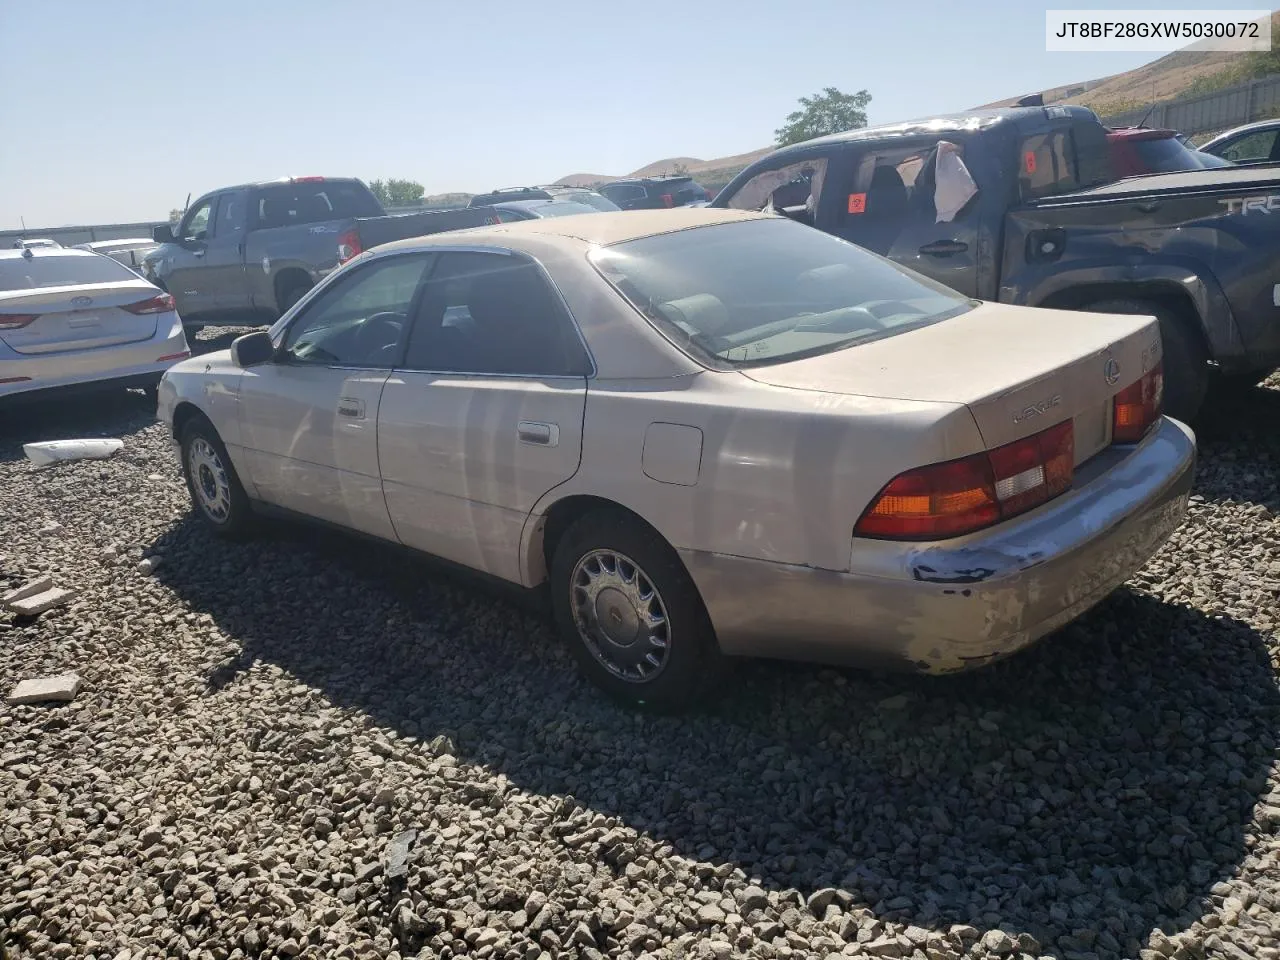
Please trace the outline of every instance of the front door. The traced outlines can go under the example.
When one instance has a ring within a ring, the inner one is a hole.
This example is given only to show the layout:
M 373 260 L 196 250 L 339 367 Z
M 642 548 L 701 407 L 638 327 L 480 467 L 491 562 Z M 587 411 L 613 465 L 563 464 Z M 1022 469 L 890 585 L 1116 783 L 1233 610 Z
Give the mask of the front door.
M 419 283 L 429 263 L 430 254 L 414 253 L 378 257 L 338 278 L 301 311 L 284 332 L 275 361 L 245 369 L 240 388 L 240 417 L 249 473 L 262 498 L 268 503 L 359 531 L 394 540 L 378 474 L 377 417 L 383 386 L 403 347 L 408 327 L 407 320 Z
M 589 359 L 572 321 L 533 260 L 499 252 L 442 252 L 421 297 L 405 359 L 386 381 L 378 414 L 378 443 L 385 500 L 397 535 L 407 545 L 514 582 L 523 582 L 519 549 L 523 527 L 539 497 L 572 477 L 578 470 Z
M 168 291 L 174 297 L 178 314 L 186 319 L 216 313 L 216 299 L 209 284 L 209 277 L 205 268 L 207 248 L 216 197 L 210 196 L 199 200 L 184 216 L 180 224 L 174 231 L 175 242 L 172 247 L 169 268 L 164 278 Z

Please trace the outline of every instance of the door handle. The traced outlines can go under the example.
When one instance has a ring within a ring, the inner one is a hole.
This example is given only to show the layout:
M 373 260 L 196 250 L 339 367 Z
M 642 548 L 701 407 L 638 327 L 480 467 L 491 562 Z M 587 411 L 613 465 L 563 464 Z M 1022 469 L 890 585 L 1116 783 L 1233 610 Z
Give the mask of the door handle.
M 202 249 L 194 250 L 193 249 L 192 254 L 194 257 L 201 258 L 205 256 L 206 251 Z
M 1142 213 L 1148 214 L 1156 212 L 1162 204 L 1158 201 L 1148 201 L 1146 202 L 1139 202 L 1135 204 L 1136 209 Z
M 557 446 L 559 433 L 557 425 L 552 423 L 527 421 L 520 421 L 517 427 L 517 435 L 520 442 L 551 447 Z
M 338 414 L 343 417 L 353 419 L 363 419 L 365 415 L 365 406 L 362 400 L 354 398 L 340 398 L 338 405 Z
M 948 256 L 968 251 L 968 243 L 952 240 L 946 240 L 929 243 L 919 248 L 919 254 L 934 256 Z

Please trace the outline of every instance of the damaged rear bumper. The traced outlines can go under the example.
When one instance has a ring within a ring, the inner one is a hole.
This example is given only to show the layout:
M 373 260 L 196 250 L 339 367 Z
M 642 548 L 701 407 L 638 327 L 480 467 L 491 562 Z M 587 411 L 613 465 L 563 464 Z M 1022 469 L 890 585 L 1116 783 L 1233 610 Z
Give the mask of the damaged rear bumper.
M 1184 520 L 1197 456 L 1192 430 L 1166 417 L 1139 446 L 1111 448 L 1080 467 L 1072 491 L 1021 517 L 976 534 L 937 543 L 902 543 L 855 539 L 849 572 L 837 572 L 688 550 L 681 554 L 701 593 L 724 653 L 855 665 L 900 667 L 943 674 L 977 666 L 1017 651 L 1078 617 L 1138 571 Z

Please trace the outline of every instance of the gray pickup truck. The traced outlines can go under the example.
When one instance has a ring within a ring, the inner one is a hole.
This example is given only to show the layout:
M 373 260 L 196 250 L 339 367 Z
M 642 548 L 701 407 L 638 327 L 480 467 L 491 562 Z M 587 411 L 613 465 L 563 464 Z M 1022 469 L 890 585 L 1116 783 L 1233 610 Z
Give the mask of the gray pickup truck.
M 1280 170 L 1274 167 L 1204 169 L 1194 157 L 1195 168 L 1119 178 L 1112 136 L 1091 111 L 1077 106 L 1027 107 L 946 116 L 837 134 L 786 147 L 747 166 L 715 198 L 712 207 L 770 209 L 858 244 L 977 299 L 1041 307 L 1150 315 L 1158 318 L 1162 330 L 1165 410 L 1178 419 L 1194 420 L 1212 382 L 1255 383 L 1280 365 L 1280 234 Z M 1072 316 L 1064 311 L 1056 322 L 1069 325 Z
M 185 325 L 192 328 L 231 321 L 272 322 L 328 273 L 364 250 L 394 240 L 498 222 L 492 209 L 462 209 L 388 215 L 363 181 L 349 178 L 301 177 L 222 188 L 206 194 L 190 205 L 175 228 L 167 225 L 154 229 L 153 238 L 160 246 L 146 256 L 142 266 L 144 275 L 172 295 Z

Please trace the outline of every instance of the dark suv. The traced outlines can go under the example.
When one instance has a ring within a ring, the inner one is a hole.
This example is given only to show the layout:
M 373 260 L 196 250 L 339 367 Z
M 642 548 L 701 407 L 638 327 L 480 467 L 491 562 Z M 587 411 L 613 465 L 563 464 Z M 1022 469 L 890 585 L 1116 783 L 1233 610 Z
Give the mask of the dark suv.
M 607 183 L 598 188 L 600 193 L 624 210 L 649 209 L 684 206 L 709 201 L 711 197 L 708 191 L 688 176 L 628 178 Z

